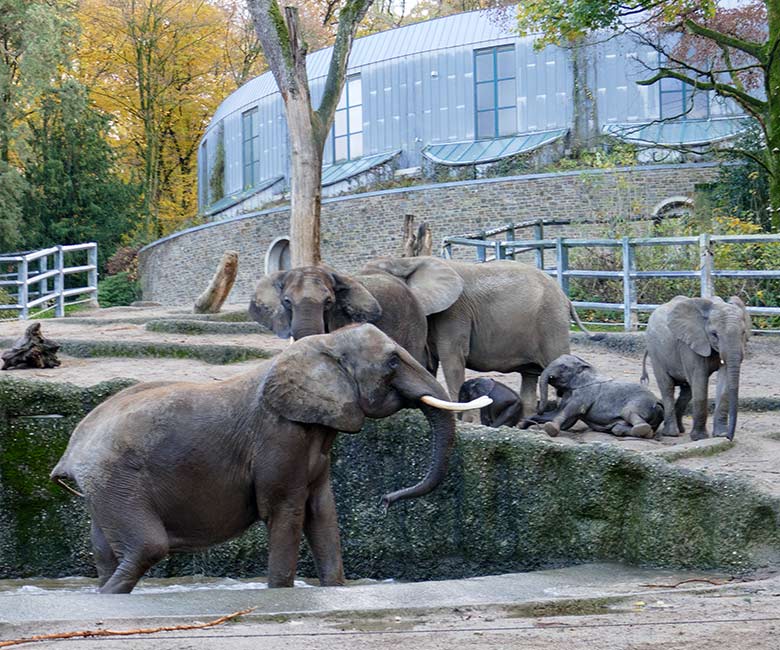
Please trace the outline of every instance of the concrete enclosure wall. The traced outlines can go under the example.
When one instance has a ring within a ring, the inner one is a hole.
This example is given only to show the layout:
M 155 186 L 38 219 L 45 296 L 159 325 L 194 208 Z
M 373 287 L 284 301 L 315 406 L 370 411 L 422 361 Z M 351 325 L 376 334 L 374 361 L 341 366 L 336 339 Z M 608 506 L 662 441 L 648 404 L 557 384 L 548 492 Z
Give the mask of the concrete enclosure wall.
M 325 261 L 339 270 L 353 272 L 373 257 L 401 254 L 404 215 L 411 214 L 431 225 L 436 248 L 443 237 L 514 222 L 538 218 L 583 219 L 650 216 L 654 207 L 673 197 L 693 197 L 696 186 L 713 182 L 719 172 L 717 163 L 632 167 L 608 170 L 594 170 L 446 183 L 358 194 L 324 200 L 322 210 L 322 254 Z M 286 206 L 208 224 L 180 232 L 148 245 L 140 253 L 141 280 L 144 299 L 172 305 L 192 303 L 208 284 L 225 250 L 239 251 L 238 277 L 228 301 L 235 303 L 247 302 L 257 279 L 263 274 L 266 251 L 274 240 L 289 233 L 289 211 Z M 578 236 L 604 228 L 590 225 L 585 229 L 575 224 L 567 228 L 548 229 L 546 236 Z M 529 229 L 524 236 L 533 237 Z

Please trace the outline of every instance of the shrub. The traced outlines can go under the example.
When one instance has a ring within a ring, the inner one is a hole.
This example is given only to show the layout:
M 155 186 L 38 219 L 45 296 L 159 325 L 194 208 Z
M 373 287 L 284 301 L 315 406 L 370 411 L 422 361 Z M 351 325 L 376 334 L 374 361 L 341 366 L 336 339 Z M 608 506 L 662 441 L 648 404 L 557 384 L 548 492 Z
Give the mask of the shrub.
M 107 277 L 99 282 L 98 291 L 98 301 L 102 307 L 126 306 L 139 299 L 140 295 L 140 288 L 137 282 L 132 279 L 129 272 L 125 271 Z

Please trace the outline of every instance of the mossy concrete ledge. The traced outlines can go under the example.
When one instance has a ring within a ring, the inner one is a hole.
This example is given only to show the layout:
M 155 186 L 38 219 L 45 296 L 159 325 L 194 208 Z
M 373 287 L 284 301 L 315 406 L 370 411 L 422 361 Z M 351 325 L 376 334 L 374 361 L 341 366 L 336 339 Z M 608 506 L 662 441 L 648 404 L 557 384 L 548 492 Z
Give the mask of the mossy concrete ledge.
M 382 494 L 415 483 L 427 469 L 430 447 L 427 423 L 417 411 L 406 411 L 390 418 L 369 422 L 360 434 L 340 436 L 333 455 L 333 473 L 346 570 L 349 578 L 367 577 L 415 580 L 483 575 L 600 560 L 615 560 L 642 566 L 728 570 L 738 572 L 774 562 L 780 554 L 780 503 L 738 479 L 725 476 L 715 478 L 607 444 L 566 445 L 526 432 L 461 425 L 448 476 L 436 492 L 414 501 L 396 503 L 386 515 L 379 506 Z M 0 382 L 0 406 L 3 416 L 0 432 L 0 578 L 33 576 L 94 575 L 89 545 L 89 524 L 83 501 L 48 482 L 48 476 L 80 415 L 121 386 L 103 384 L 87 389 L 26 382 Z M 240 538 L 197 554 L 173 556 L 154 569 L 155 575 L 206 575 L 257 576 L 266 573 L 267 548 L 264 527 L 258 524 Z M 316 573 L 304 543 L 299 575 L 312 576 Z

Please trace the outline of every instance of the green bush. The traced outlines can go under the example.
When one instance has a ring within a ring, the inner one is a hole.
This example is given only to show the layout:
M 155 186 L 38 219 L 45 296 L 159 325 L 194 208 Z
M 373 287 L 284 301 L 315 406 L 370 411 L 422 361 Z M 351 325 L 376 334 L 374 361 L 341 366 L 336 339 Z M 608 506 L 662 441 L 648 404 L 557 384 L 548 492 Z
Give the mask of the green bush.
M 107 277 L 99 282 L 98 291 L 98 300 L 101 307 L 126 306 L 139 299 L 140 295 L 140 288 L 137 282 L 131 280 L 128 272 L 122 272 Z

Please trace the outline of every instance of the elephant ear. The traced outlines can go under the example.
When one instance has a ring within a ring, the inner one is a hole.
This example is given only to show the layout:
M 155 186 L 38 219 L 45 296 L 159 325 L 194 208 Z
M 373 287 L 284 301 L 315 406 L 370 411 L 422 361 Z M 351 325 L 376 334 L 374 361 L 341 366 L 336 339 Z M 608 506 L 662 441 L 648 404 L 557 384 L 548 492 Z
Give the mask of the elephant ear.
M 694 298 L 680 301 L 672 308 L 669 314 L 668 325 L 670 330 L 675 337 L 685 343 L 697 354 L 704 357 L 710 356 L 712 350 L 706 328 L 707 323 L 713 306 L 710 300 L 702 298 Z
M 374 297 L 361 283 L 347 275 L 331 272 L 334 284 L 334 289 L 336 296 L 336 302 L 335 307 L 340 310 L 344 321 L 356 323 L 375 323 L 382 316 L 382 309 L 379 303 Z
M 743 343 L 747 343 L 748 338 L 752 335 L 752 321 L 744 303 L 738 296 L 734 295 L 729 298 L 728 303 L 737 306 L 742 310 L 745 330 Z
M 281 271 L 262 278 L 257 284 L 253 298 L 250 302 L 249 311 L 252 318 L 262 325 L 273 331 L 276 335 L 282 338 L 289 338 L 291 334 L 291 327 L 290 314 L 281 303 L 281 291 L 286 271 Z
M 406 258 L 381 258 L 373 261 L 366 265 L 365 270 L 382 270 L 403 280 L 415 296 L 423 309 L 426 316 L 443 311 L 451 306 L 460 296 L 463 290 L 463 281 L 459 274 L 441 259 L 428 256 Z
M 322 346 L 312 342 L 307 338 L 297 342 L 275 359 L 261 386 L 261 395 L 264 405 L 287 420 L 310 424 L 320 424 L 340 431 L 357 432 L 362 428 L 365 416 L 358 404 L 359 395 L 354 381 L 333 357 L 322 351 Z

